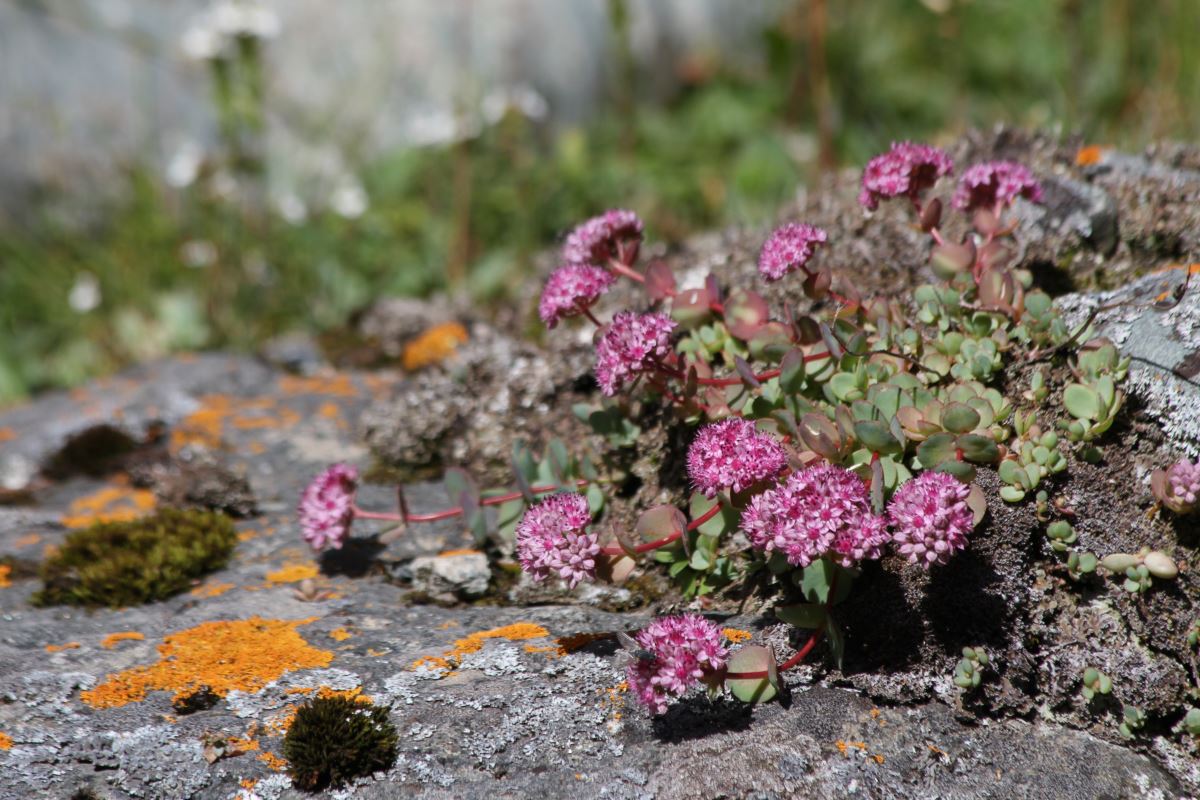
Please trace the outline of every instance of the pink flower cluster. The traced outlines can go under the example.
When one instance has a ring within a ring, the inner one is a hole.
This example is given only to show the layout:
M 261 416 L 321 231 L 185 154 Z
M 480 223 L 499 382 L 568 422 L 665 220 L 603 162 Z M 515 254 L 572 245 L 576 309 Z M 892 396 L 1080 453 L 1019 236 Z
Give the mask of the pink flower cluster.
M 563 248 L 564 259 L 570 263 L 603 265 L 614 259 L 627 266 L 635 260 L 643 236 L 643 223 L 634 211 L 614 209 L 586 221 L 575 228 L 568 236 Z
M 787 464 L 786 452 L 776 438 L 769 434 L 758 431 L 753 421 L 737 417 L 733 417 L 700 428 L 688 451 L 687 466 L 693 487 L 711 499 L 723 491 L 739 492 L 763 481 L 775 478 Z
M 845 566 L 852 566 L 862 560 L 880 558 L 889 539 L 884 520 L 872 511 L 865 483 L 854 472 L 829 464 L 821 464 L 793 474 L 774 488 L 755 496 L 742 514 L 741 526 L 753 546 L 768 553 L 781 552 L 793 566 L 804 567 L 827 554 Z
M 561 319 L 579 314 L 598 300 L 611 286 L 616 278 L 605 268 L 584 264 L 569 264 L 556 269 L 547 280 L 539 304 L 539 316 L 548 328 L 554 328 Z
M 907 197 L 916 201 L 924 191 L 933 186 L 939 178 L 953 172 L 953 162 L 945 152 L 932 146 L 907 142 L 893 143 L 889 151 L 871 159 L 864 170 L 862 178 L 862 190 L 859 196 L 859 203 L 868 210 L 876 210 L 881 199 Z
M 596 356 L 595 375 L 605 396 L 613 396 L 629 381 L 671 353 L 670 335 L 677 324 L 667 316 L 660 313 L 639 314 L 626 311 L 617 314 L 606 328 L 596 346 Z
M 954 552 L 965 548 L 967 543 L 966 535 L 974 528 L 974 513 L 967 503 L 970 488 L 950 474 L 926 471 L 902 485 L 895 493 L 888 507 L 888 513 L 893 530 L 893 540 L 911 564 L 920 564 L 927 568 L 936 563 L 945 564 Z
M 327 548 L 340 549 L 348 536 L 354 517 L 354 501 L 359 475 L 354 465 L 339 463 L 330 466 L 313 479 L 303 492 L 298 507 L 298 514 L 304 538 L 316 552 Z
M 825 231 L 817 227 L 801 223 L 788 223 L 778 228 L 772 233 L 763 246 L 758 261 L 758 270 L 766 281 L 775 281 L 798 269 L 804 269 L 814 254 L 817 246 L 827 242 L 827 235 Z
M 650 655 L 638 659 L 627 667 L 626 676 L 630 690 L 637 699 L 655 714 L 664 713 L 670 700 L 684 695 L 690 687 L 708 675 L 724 669 L 728 652 L 724 644 L 721 629 L 714 623 L 696 614 L 685 614 L 657 619 L 636 635 L 636 642 Z
M 580 581 L 595 579 L 596 559 L 601 554 L 597 536 L 585 530 L 592 520 L 586 498 L 580 494 L 564 493 L 552 496 L 527 510 L 516 527 L 516 543 L 518 559 L 523 569 L 537 582 L 556 574 L 573 589 Z
M 1172 509 L 1179 513 L 1187 513 L 1200 507 L 1200 460 L 1194 463 L 1182 459 L 1167 470 L 1167 482 L 1170 495 L 1170 502 Z
M 1041 202 L 1043 189 L 1027 168 L 1019 163 L 1007 161 L 994 161 L 975 165 L 964 171 L 952 200 L 954 206 L 967 212 L 981 209 L 992 210 L 1009 205 L 1019 197 L 1035 202 Z

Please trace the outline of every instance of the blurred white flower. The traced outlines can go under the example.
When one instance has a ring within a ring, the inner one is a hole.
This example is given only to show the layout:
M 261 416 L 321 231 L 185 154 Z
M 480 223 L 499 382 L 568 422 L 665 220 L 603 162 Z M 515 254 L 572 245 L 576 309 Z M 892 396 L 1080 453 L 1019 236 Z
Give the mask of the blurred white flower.
M 171 156 L 167 164 L 165 177 L 168 184 L 175 188 L 184 188 L 192 184 L 198 176 L 204 155 L 203 151 L 197 143 L 189 140 L 182 143 L 179 147 Z
M 277 210 L 284 220 L 293 225 L 297 225 L 307 220 L 308 212 L 306 204 L 295 192 L 287 192 L 276 199 Z
M 460 140 L 459 127 L 454 115 L 443 110 L 433 110 L 428 112 L 413 116 L 408 122 L 408 138 L 413 145 L 420 146 L 447 144 Z
M 68 295 L 68 303 L 71 309 L 81 314 L 89 312 L 98 307 L 101 301 L 101 290 L 99 282 L 95 275 L 86 271 L 78 274 L 74 283 Z
M 198 61 L 207 61 L 215 58 L 222 52 L 224 44 L 223 38 L 213 29 L 205 18 L 201 18 L 185 31 L 181 39 L 181 46 L 183 51 L 188 58 Z
M 193 268 L 202 268 L 210 266 L 216 261 L 218 254 L 217 248 L 212 242 L 205 240 L 190 240 L 181 246 L 181 258 L 186 265 Z
M 238 182 L 236 177 L 231 173 L 223 169 L 213 174 L 210 184 L 212 191 L 218 198 L 225 199 L 232 199 L 238 190 Z
M 368 209 L 368 199 L 366 193 L 362 186 L 356 182 L 346 182 L 337 187 L 330 196 L 330 206 L 336 214 L 348 219 L 353 219 L 359 217 Z
M 484 118 L 490 125 L 500 121 L 509 110 L 513 110 L 532 120 L 540 120 L 545 118 L 549 110 L 549 106 L 545 97 L 527 84 L 520 84 L 513 86 L 494 89 L 486 94 L 480 107 Z
M 248 2 L 236 0 L 224 0 L 215 5 L 210 12 L 214 27 L 219 33 L 233 37 L 241 36 L 262 39 L 271 39 L 278 35 L 281 27 L 279 18 L 273 11 L 256 2 Z

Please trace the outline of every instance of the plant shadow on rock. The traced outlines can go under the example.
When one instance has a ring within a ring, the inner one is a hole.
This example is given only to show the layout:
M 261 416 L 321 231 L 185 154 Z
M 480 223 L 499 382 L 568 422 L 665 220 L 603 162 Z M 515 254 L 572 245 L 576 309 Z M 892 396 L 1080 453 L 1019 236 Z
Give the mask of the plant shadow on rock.
M 1014 604 L 989 589 L 1002 587 L 1003 581 L 991 564 L 976 551 L 968 548 L 932 574 L 922 604 L 923 615 L 929 622 L 932 634 L 948 652 L 954 652 L 965 646 L 981 645 L 1004 648 L 1013 629 Z
M 120 467 L 125 458 L 137 449 L 139 443 L 124 432 L 108 424 L 101 424 L 89 427 L 70 436 L 57 451 L 48 457 L 42 469 L 44 476 L 56 480 L 62 480 L 77 475 L 92 477 L 102 477 Z
M 378 557 L 386 547 L 376 538 L 349 538 L 340 549 L 323 550 L 319 558 L 319 569 L 322 574 L 328 576 L 343 576 L 351 578 L 360 578 L 379 568 Z
M 849 597 L 834 611 L 850 642 L 871 642 L 869 647 L 847 646 L 843 673 L 848 674 L 886 669 L 899 670 L 911 666 L 919 660 L 925 633 L 916 609 L 907 600 L 899 575 L 882 568 L 877 561 L 864 565 L 863 573 Z
M 710 699 L 702 695 L 696 695 L 683 702 L 671 705 L 664 714 L 655 717 L 652 721 L 652 729 L 656 738 L 665 743 L 677 743 L 704 738 L 722 733 L 746 731 L 752 723 L 754 706 L 724 697 Z

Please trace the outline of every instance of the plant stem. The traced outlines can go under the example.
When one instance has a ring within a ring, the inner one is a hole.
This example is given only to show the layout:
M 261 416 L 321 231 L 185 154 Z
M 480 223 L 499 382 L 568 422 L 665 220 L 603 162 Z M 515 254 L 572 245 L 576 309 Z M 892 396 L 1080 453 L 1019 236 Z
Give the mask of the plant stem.
M 811 652 L 824 636 L 830 623 L 828 613 L 836 593 L 837 577 L 837 572 L 834 572 L 829 584 L 828 597 L 824 605 L 825 609 L 825 620 L 821 627 L 813 631 L 803 646 L 791 657 L 776 668 L 776 672 L 783 672 L 800 664 Z M 768 670 L 747 672 L 728 672 L 724 675 L 725 680 L 736 679 L 760 679 L 768 677 Z
M 645 277 L 641 274 L 631 269 L 626 265 L 615 259 L 609 259 L 608 266 L 614 273 L 626 277 L 639 283 L 645 283 Z
M 641 554 L 670 545 L 679 540 L 683 536 L 684 531 L 677 531 L 663 538 L 636 546 L 633 550 L 633 554 Z M 696 530 L 719 513 L 722 507 L 719 500 L 703 514 L 691 521 L 686 528 L 687 532 Z M 601 554 L 615 556 L 630 555 L 628 551 L 619 546 L 609 546 L 601 550 Z
M 355 518 L 409 523 L 414 522 L 433 522 L 458 516 L 463 513 L 463 508 L 458 506 L 436 512 L 424 514 L 414 514 L 403 512 L 399 514 L 368 511 L 355 506 L 352 508 Z M 483 506 L 498 505 L 522 498 L 523 494 L 518 491 L 495 496 L 482 498 L 479 504 Z M 555 485 L 531 487 L 530 492 L 534 494 L 545 494 L 558 490 L 563 487 Z M 576 482 L 579 487 L 587 486 L 590 482 L 582 479 Z

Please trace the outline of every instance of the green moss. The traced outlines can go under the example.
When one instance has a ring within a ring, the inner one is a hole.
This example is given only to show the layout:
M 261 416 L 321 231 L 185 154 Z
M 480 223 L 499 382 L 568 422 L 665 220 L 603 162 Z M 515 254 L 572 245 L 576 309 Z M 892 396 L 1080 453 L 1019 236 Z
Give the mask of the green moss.
M 282 749 L 289 763 L 289 773 L 296 788 L 314 791 L 330 786 L 338 787 L 357 777 L 389 768 L 395 761 L 397 754 L 398 735 L 388 716 L 388 708 L 341 696 L 315 697 L 299 707 L 284 739 Z
M 236 534 L 232 521 L 219 512 L 165 508 L 148 517 L 128 522 L 99 523 L 71 533 L 58 553 L 44 563 L 41 570 L 44 587 L 31 598 L 35 605 L 127 606 L 165 599 L 188 588 L 193 580 L 225 565 L 236 543 Z

